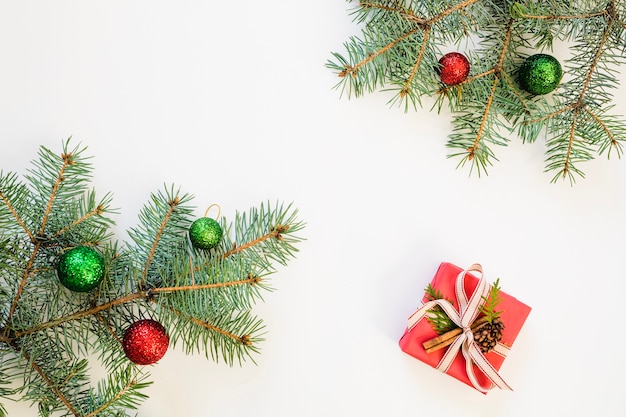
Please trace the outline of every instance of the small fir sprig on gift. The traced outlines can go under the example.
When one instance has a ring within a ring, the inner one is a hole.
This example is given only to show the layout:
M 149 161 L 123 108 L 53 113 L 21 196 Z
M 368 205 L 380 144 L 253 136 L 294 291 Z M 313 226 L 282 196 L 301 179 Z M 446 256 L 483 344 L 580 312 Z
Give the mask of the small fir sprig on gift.
M 431 325 L 437 334 L 441 335 L 458 327 L 448 316 L 441 307 L 437 305 L 433 308 L 428 310 L 428 320 Z M 445 299 L 452 303 L 452 301 L 446 298 L 439 290 L 435 288 L 429 283 L 425 290 L 427 302 L 439 299 Z
M 495 308 L 501 303 L 503 299 L 500 293 L 501 289 L 499 285 L 499 277 L 492 285 L 488 295 L 482 297 L 483 301 L 483 304 L 480 309 L 481 313 L 485 316 L 486 320 L 491 323 L 498 320 L 502 311 L 499 311 Z

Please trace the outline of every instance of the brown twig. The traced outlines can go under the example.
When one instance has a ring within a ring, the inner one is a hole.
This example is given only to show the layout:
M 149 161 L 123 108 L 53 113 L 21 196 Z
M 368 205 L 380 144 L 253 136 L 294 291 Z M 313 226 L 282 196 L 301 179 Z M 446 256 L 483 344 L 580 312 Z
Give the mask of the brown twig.
M 251 346 L 250 336 L 246 335 L 240 336 L 226 330 L 194 317 L 172 308 L 170 308 L 170 312 L 171 311 L 179 316 L 183 317 L 187 320 L 194 324 L 198 325 L 205 328 L 237 341 L 242 344 L 247 346 Z
M 32 361 L 29 355 L 25 351 L 21 352 L 30 365 L 40 376 L 52 391 L 74 416 L 78 417 L 81 415 L 73 406 L 70 401 L 64 393 L 60 390 L 59 386 L 52 381 L 40 366 L 36 362 Z
M 14 314 L 28 279 L 30 277 L 33 266 L 41 245 L 40 239 L 33 238 L 31 234 L 29 235 L 34 243 L 34 248 L 26 268 L 23 273 L 22 278 L 12 302 L 9 312 L 5 320 L 6 323 L 10 323 L 13 315 Z M 64 173 L 68 165 L 72 165 L 74 163 L 71 153 L 63 153 L 61 156 L 63 163 L 57 175 L 57 178 L 52 188 L 46 209 L 43 216 L 41 226 L 38 234 L 41 236 L 44 234 L 47 223 L 52 207 L 54 201 L 61 183 L 64 179 Z
M 490 113 L 492 104 L 496 94 L 496 90 L 499 83 L 501 71 L 508 46 L 511 40 L 511 36 L 513 27 L 513 19 L 509 19 L 508 27 L 503 44 L 502 51 L 500 55 L 498 63 L 494 69 L 495 76 L 490 94 L 484 110 L 482 118 L 473 145 L 467 149 L 469 160 L 473 160 L 480 143 L 483 139 L 483 132 L 485 129 L 489 113 Z
M 190 291 L 249 284 L 250 285 L 260 282 L 261 278 L 248 276 L 247 278 L 240 280 L 221 283 L 172 287 L 154 288 L 144 292 L 137 292 L 124 296 L 103 304 L 97 305 L 87 309 L 62 317 L 57 318 L 33 327 L 16 332 L 14 339 L 18 339 L 27 335 L 43 330 L 57 326 L 61 324 L 91 316 L 110 309 L 117 306 L 135 301 L 144 298 L 149 298 L 151 295 L 159 293 L 171 293 L 181 291 Z
M 150 251 L 145 263 L 144 270 L 142 276 L 141 283 L 142 287 L 145 282 L 146 278 L 148 274 L 148 270 L 156 252 L 157 247 L 161 237 L 170 218 L 176 207 L 180 202 L 178 197 L 176 197 L 168 202 L 169 206 L 169 210 L 164 217 L 159 228 L 157 232 Z
M 415 61 L 410 75 L 405 82 L 405 86 L 400 93 L 400 96 L 403 97 L 410 92 L 409 87 L 417 73 L 419 67 L 422 61 L 425 52 L 428 39 L 430 35 L 430 25 L 424 31 L 424 35 L 421 47 L 418 56 Z
M 256 245 L 264 241 L 269 239 L 274 238 L 280 239 L 282 233 L 286 232 L 290 227 L 289 225 L 284 226 L 279 224 L 275 227 L 268 233 L 245 244 L 239 245 L 239 246 L 235 243 L 232 249 L 228 251 L 223 254 L 223 258 L 226 258 Z
M 104 207 L 99 205 L 98 207 L 82 216 L 82 217 L 76 220 L 70 224 L 56 232 L 51 238 L 55 238 L 61 235 L 69 230 L 75 226 L 79 224 L 96 215 L 100 215 L 104 212 Z
M 99 407 L 95 410 L 84 416 L 85 417 L 93 417 L 97 415 L 101 412 L 105 410 L 112 404 L 123 396 L 125 392 L 129 391 L 136 383 L 136 380 L 132 380 L 121 390 L 112 398 L 108 402 L 104 403 Z
M 17 222 L 22 228 L 28 236 L 32 243 L 36 241 L 34 234 L 30 231 L 13 206 L 4 193 L 0 192 L 0 198 L 11 213 Z
M 377 51 L 373 53 L 369 54 L 367 58 L 353 66 L 346 66 L 344 70 L 339 73 L 339 77 L 344 77 L 348 75 L 356 76 L 359 69 L 377 57 L 386 52 L 402 41 L 418 31 L 420 28 L 414 28 L 403 35 L 394 40 Z

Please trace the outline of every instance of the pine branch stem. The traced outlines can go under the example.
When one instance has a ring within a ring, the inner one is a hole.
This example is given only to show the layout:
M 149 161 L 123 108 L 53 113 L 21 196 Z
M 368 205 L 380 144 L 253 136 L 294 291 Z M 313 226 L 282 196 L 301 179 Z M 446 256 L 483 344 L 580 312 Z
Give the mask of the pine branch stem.
M 117 401 L 128 391 L 137 383 L 133 380 L 130 380 L 126 386 L 122 389 L 112 398 L 107 402 L 103 403 L 100 407 L 86 415 L 83 417 L 92 417 L 96 416 L 100 413 L 105 410 Z
M 107 323 L 103 317 L 99 314 L 94 314 L 94 318 L 95 316 L 102 324 L 106 329 L 111 336 L 121 345 L 122 341 L 114 330 L 109 323 Z
M 98 206 L 93 210 L 87 213 L 80 218 L 76 220 L 69 225 L 60 230 L 51 237 L 53 238 L 58 237 L 69 230 L 83 222 L 96 215 L 101 215 L 105 209 L 101 206 Z
M 519 13 L 518 18 L 532 19 L 539 20 L 562 20 L 583 19 L 587 19 L 599 17 L 605 17 L 605 19 L 609 20 L 613 19 L 618 20 L 618 14 L 616 10 L 616 4 L 615 0 L 608 1 L 607 8 L 598 11 L 578 14 L 566 15 L 535 15 L 524 13 Z
M 601 11 L 584 14 L 574 15 L 535 15 L 520 13 L 518 18 L 532 19 L 537 20 L 562 20 L 581 19 L 585 19 L 605 16 L 609 13 L 606 9 Z
M 399 43 L 415 33 L 419 30 L 419 27 L 416 27 L 386 45 L 377 51 L 373 53 L 369 54 L 367 58 L 353 66 L 347 66 L 344 70 L 339 73 L 339 77 L 344 77 L 348 75 L 356 76 L 356 74 L 360 68 L 364 66 L 379 56 L 383 54 L 388 51 Z
M 22 222 L 22 227 L 26 230 L 35 246 L 23 274 L 20 284 L 14 297 L 5 322 L 10 323 L 22 294 L 27 281 L 31 274 L 35 260 L 41 246 L 41 242 L 30 233 Z M 58 190 L 61 183 L 64 179 L 63 175 L 68 165 L 73 164 L 72 155 L 71 153 L 63 153 L 61 156 L 63 163 L 58 173 L 50 195 L 46 209 L 43 215 L 42 223 L 38 235 L 43 237 L 52 206 L 57 194 Z M 20 222 L 19 216 L 15 218 Z M 7 326 L 5 332 L 10 328 Z
M 43 237 L 48 219 L 51 212 L 53 203 L 56 198 L 58 190 L 63 180 L 64 182 L 64 173 L 68 165 L 73 164 L 72 155 L 71 153 L 63 153 L 61 156 L 63 160 L 63 163 L 60 169 L 52 189 L 45 212 L 43 213 L 43 217 L 41 227 L 40 225 L 39 235 Z
M 248 335 L 239 336 L 233 333 L 192 316 L 190 316 L 176 309 L 170 308 L 171 311 L 177 315 L 183 317 L 193 323 L 207 329 L 218 333 L 229 338 L 237 341 L 248 346 L 251 345 Z
M 26 352 L 21 352 L 26 360 L 48 386 L 50 389 L 66 407 L 70 413 L 77 417 L 80 417 L 81 415 L 73 406 L 67 397 L 49 377 L 44 371 L 36 362 L 32 361 L 30 357 Z
M 570 171 L 573 146 L 576 139 L 576 127 L 580 111 L 584 104 L 584 99 L 591 82 L 591 78 L 595 74 L 600 58 L 604 52 L 604 48 L 609 38 L 610 30 L 610 26 L 608 23 L 602 34 L 602 38 L 598 44 L 594 58 L 591 63 L 579 95 L 577 101 L 571 105 L 574 113 L 570 129 L 567 150 L 562 170 L 562 176 L 565 178 Z
M 16 333 L 14 338 L 9 338 L 5 335 L 8 340 L 14 340 L 37 332 L 43 330 L 57 326 L 61 324 L 77 320 L 94 315 L 120 305 L 128 303 L 144 298 L 150 298 L 152 295 L 162 293 L 171 293 L 183 291 L 191 291 L 242 285 L 252 285 L 260 282 L 260 278 L 247 276 L 247 278 L 228 282 L 198 285 L 179 286 L 158 288 L 153 288 L 146 291 L 136 292 L 90 308 L 62 317 L 55 319 Z
M 597 68 L 600 58 L 604 52 L 604 48 L 609 38 L 610 30 L 610 25 L 607 25 L 603 33 L 601 41 L 598 43 L 596 53 L 588 71 L 587 76 L 584 82 L 577 102 L 578 106 L 582 106 L 585 95 L 589 87 L 591 79 Z
M 491 69 L 483 72 L 469 77 L 462 82 L 453 86 L 447 86 L 447 85 L 443 87 L 438 90 L 438 94 L 447 94 L 451 89 L 460 87 L 461 86 L 465 84 L 471 83 L 473 81 L 495 73 L 496 73 L 496 67 Z
M 412 10 L 405 8 L 392 7 L 386 6 L 379 4 L 375 4 L 368 2 L 360 2 L 360 7 L 367 9 L 373 9 L 373 8 L 390 12 L 394 12 L 398 13 L 403 16 L 407 20 L 416 23 L 420 25 L 424 25 L 428 23 L 427 19 L 420 17 L 414 14 Z
M 431 26 L 427 26 L 424 32 L 423 38 L 419 53 L 416 59 L 409 77 L 406 81 L 404 87 L 400 93 L 400 96 L 403 97 L 409 93 L 410 87 L 412 81 L 416 75 L 419 67 L 422 61 L 426 48 L 429 37 L 430 36 Z
M 35 260 L 38 253 L 41 245 L 41 241 L 36 241 L 30 258 L 23 273 L 21 281 L 17 289 L 15 297 L 14 297 L 6 319 L 7 326 L 5 329 L 5 336 L 9 328 L 8 323 L 9 325 L 14 314 L 16 310 L 17 306 L 27 282 L 32 272 Z
M 473 144 L 468 150 L 468 158 L 470 161 L 474 158 L 477 151 L 480 143 L 483 139 L 483 134 L 495 95 L 496 89 L 499 82 L 499 78 L 495 77 L 493 82 L 490 94 L 484 110 L 480 125 L 476 134 L 475 139 Z
M 527 124 L 531 124 L 543 122 L 543 121 L 548 120 L 573 109 L 576 107 L 576 103 L 573 103 L 558 110 L 551 113 L 545 115 L 539 118 L 531 120 L 524 122 Z
M 35 242 L 36 239 L 32 232 L 28 228 L 6 196 L 5 194 L 0 191 L 0 197 L 17 222 L 22 228 L 28 236 L 31 242 Z
M 465 8 L 480 0 L 467 0 L 448 8 L 441 13 L 433 17 L 427 21 L 427 24 L 432 24 L 437 21 L 441 20 L 451 14 L 457 11 Z
M 515 96 L 518 100 L 524 112 L 525 113 L 530 114 L 530 110 L 528 109 L 528 105 L 526 104 L 526 100 L 523 99 L 522 95 L 518 89 L 516 84 L 511 78 L 508 73 L 504 72 L 502 72 L 502 76 L 507 84 L 509 85 L 510 89 Z
M 145 263 L 144 270 L 142 275 L 141 286 L 145 285 L 145 281 L 148 274 L 149 267 L 153 259 L 157 249 L 158 244 L 169 220 L 174 211 L 176 207 L 180 201 L 178 197 L 173 198 L 175 199 L 169 201 L 169 210 L 165 215 L 157 232 L 155 237 L 150 251 Z
M 510 43 L 513 26 L 513 19 L 509 19 L 508 26 L 503 45 L 497 65 L 493 70 L 495 75 L 490 94 L 486 104 L 480 124 L 473 144 L 467 151 L 469 160 L 473 160 L 480 143 L 483 139 L 483 133 L 485 129 L 488 117 L 490 113 L 492 104 L 496 94 L 496 90 L 500 80 L 502 67 L 503 67 L 504 59 Z
M 277 225 L 273 230 L 266 234 L 245 244 L 237 246 L 235 242 L 233 249 L 230 250 L 224 253 L 222 257 L 226 258 L 233 255 L 245 250 L 258 244 L 264 241 L 273 238 L 281 239 L 281 234 L 288 230 L 290 226 Z
M 170 287 L 158 288 L 153 288 L 149 290 L 149 294 L 168 293 L 178 292 L 185 291 L 192 291 L 206 289 L 221 288 L 248 284 L 252 285 L 261 282 L 261 277 L 249 276 L 245 279 L 234 281 L 217 283 L 207 284 L 195 284 L 183 286 Z
M 425 26 L 429 26 L 438 21 L 457 11 L 465 8 L 480 0 L 466 0 L 453 6 L 434 16 L 428 19 L 415 15 L 412 11 L 405 8 L 399 8 L 386 6 L 378 4 L 374 4 L 369 2 L 360 2 L 360 6 L 365 9 L 374 8 L 391 12 L 395 12 L 401 14 L 406 20 Z
M 612 144 L 615 148 L 619 148 L 619 143 L 615 136 L 609 129 L 605 123 L 593 112 L 589 108 L 589 107 L 585 105 L 581 107 L 602 129 L 609 138 Z
M 570 129 L 567 150 L 562 171 L 562 176 L 565 178 L 570 171 L 571 160 L 571 156 L 574 142 L 576 138 L 575 131 L 577 121 L 579 113 L 580 107 L 574 107 L 572 125 L 571 123 Z

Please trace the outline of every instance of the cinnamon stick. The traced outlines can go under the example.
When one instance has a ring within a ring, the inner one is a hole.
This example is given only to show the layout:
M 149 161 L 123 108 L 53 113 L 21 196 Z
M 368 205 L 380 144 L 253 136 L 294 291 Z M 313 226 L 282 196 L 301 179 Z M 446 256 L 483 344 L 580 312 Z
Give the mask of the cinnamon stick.
M 445 347 L 453 343 L 456 338 L 463 332 L 461 328 L 456 328 L 447 332 L 429 340 L 423 342 L 423 346 L 426 352 L 430 353 Z M 471 328 L 473 332 L 478 331 L 488 320 L 486 316 L 484 316 L 472 322 Z

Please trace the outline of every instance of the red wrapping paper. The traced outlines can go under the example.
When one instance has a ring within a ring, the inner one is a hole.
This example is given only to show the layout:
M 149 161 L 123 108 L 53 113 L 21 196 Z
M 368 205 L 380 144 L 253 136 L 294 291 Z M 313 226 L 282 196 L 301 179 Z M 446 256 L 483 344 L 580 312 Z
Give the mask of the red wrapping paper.
M 448 347 L 427 354 L 422 343 L 439 335 L 433 329 L 427 318 L 423 318 L 412 330 L 406 329 L 399 342 L 401 350 L 436 369 Z M 511 348 L 531 310 L 530 307 L 501 290 L 502 301 L 496 309 L 501 312 L 501 317 L 505 327 L 503 331 L 502 344 Z M 438 290 L 449 300 L 454 303 L 454 307 L 458 310 L 458 303 L 454 288 L 456 279 L 462 269 L 450 263 L 443 262 L 439 267 L 431 283 L 434 288 Z M 473 387 L 467 375 L 464 356 L 459 352 L 454 361 L 446 373 L 462 382 Z M 492 364 L 495 369 L 499 370 L 504 361 L 504 357 L 494 352 L 488 352 L 484 356 Z M 464 284 L 466 293 L 471 295 L 478 283 L 478 278 L 470 273 L 467 273 Z M 489 386 L 489 379 L 474 366 L 475 373 L 481 386 Z M 428 301 L 425 293 L 422 302 Z

